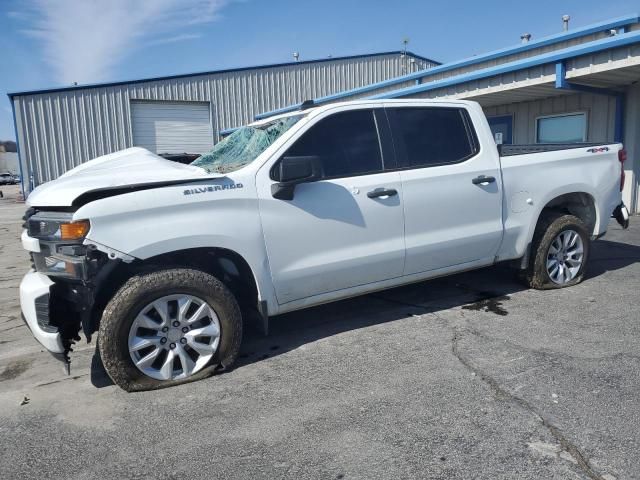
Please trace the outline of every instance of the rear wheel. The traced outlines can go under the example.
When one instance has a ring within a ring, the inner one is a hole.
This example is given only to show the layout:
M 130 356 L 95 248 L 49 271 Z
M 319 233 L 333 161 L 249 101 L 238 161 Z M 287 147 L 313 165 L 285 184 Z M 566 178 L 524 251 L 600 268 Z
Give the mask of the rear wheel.
M 524 279 L 530 288 L 543 289 L 550 289 L 567 287 L 581 282 L 584 276 L 588 259 L 590 246 L 590 238 L 585 225 L 580 219 L 573 215 L 556 212 L 543 213 L 536 230 L 532 244 L 531 258 L 528 267 L 524 274 Z
M 105 369 L 114 382 L 127 391 L 146 390 L 160 388 L 203 378 L 212 374 L 218 368 L 231 366 L 238 354 L 242 333 L 242 321 L 239 307 L 231 292 L 216 278 L 206 273 L 190 269 L 168 269 L 137 275 L 127 281 L 105 308 L 100 326 L 98 346 Z

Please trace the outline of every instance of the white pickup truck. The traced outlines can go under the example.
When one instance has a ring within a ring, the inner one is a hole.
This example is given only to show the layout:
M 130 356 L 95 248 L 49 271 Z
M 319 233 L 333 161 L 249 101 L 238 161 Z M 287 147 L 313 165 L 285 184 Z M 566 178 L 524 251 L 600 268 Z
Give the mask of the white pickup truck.
M 98 331 L 98 349 L 106 370 L 115 383 L 126 390 L 152 389 L 201 378 L 233 364 L 241 345 L 244 313 L 256 311 L 266 327 L 269 316 L 383 289 L 511 260 L 530 287 L 544 289 L 571 286 L 583 280 L 591 240 L 604 235 L 612 214 L 625 226 L 629 215 L 620 199 L 625 154 L 621 144 L 526 145 L 497 148 L 480 105 L 463 101 L 388 100 L 338 103 L 277 116 L 240 128 L 188 166 L 172 162 L 136 147 L 95 159 L 34 190 L 29 197 L 21 243 L 31 253 L 32 267 L 19 286 L 22 313 L 34 336 L 50 351 L 68 362 L 70 349 L 82 330 L 89 340 Z

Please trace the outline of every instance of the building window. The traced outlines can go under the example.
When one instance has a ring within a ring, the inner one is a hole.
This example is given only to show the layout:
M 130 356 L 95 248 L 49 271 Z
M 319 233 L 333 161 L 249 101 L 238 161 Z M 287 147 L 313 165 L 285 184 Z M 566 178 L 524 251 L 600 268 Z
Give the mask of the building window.
M 566 114 L 541 117 L 537 118 L 536 127 L 536 143 L 574 143 L 586 141 L 587 125 L 587 118 L 585 112 Z

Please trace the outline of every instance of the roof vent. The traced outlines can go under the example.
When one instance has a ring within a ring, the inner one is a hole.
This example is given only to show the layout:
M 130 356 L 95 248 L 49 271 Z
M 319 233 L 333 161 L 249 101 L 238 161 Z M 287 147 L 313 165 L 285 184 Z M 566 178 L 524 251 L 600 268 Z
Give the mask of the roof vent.
M 530 43 L 529 42 L 532 36 L 530 33 L 525 33 L 520 36 L 522 44 Z
M 569 23 L 570 17 L 569 15 L 564 15 L 562 16 L 563 24 L 563 31 L 568 31 L 569 27 Z

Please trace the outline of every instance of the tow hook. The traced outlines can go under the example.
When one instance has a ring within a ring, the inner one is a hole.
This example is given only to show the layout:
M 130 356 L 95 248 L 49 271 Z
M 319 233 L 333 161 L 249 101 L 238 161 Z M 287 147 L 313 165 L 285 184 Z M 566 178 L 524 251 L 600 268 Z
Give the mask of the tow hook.
M 616 220 L 623 229 L 627 229 L 629 226 L 629 211 L 622 201 L 615 209 L 612 214 L 612 217 L 616 219 Z

